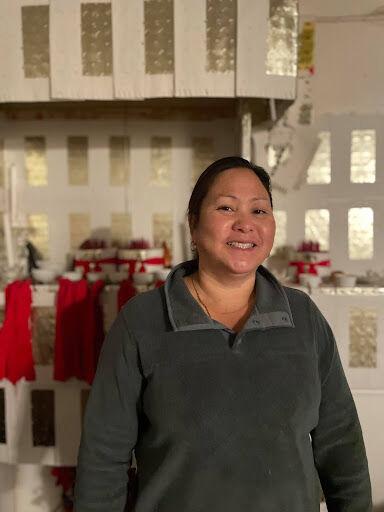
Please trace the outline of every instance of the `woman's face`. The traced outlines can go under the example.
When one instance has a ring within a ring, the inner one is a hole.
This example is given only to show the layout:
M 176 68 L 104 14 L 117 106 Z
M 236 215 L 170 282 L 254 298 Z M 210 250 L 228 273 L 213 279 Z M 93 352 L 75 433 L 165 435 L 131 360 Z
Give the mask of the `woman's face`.
M 255 173 L 251 170 L 244 168 L 235 168 L 224 171 L 217 176 L 201 206 L 199 222 L 193 228 L 191 232 L 192 238 L 196 244 L 199 257 L 199 268 L 215 273 L 241 275 L 253 274 L 261 263 L 269 256 L 273 243 L 275 231 L 275 221 L 268 193 Z

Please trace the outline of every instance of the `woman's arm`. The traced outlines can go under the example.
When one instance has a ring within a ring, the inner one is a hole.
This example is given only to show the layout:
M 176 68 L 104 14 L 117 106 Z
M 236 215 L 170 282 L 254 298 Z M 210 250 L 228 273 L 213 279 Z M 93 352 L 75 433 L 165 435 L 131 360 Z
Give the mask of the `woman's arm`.
M 330 327 L 325 319 L 316 306 L 312 303 L 312 316 L 317 342 L 319 361 L 319 369 L 322 386 L 318 425 L 311 433 L 315 464 L 318 472 L 326 500 L 328 512 L 372 512 L 371 488 L 364 443 L 355 405 L 342 366 L 334 337 Z
M 120 313 L 105 340 L 86 410 L 78 460 L 77 474 L 75 488 L 75 512 L 123 512 L 127 493 L 127 473 L 133 449 L 136 443 L 138 431 L 138 414 L 142 381 L 137 346 L 126 328 L 123 313 Z

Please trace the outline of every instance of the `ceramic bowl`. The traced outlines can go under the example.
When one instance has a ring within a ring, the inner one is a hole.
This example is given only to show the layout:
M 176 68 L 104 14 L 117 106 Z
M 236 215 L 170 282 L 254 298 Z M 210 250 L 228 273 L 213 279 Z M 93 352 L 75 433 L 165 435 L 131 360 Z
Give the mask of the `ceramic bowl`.
M 34 280 L 40 283 L 47 284 L 52 283 L 55 279 L 56 275 L 57 275 L 55 271 L 48 269 L 39 268 L 35 268 L 33 269 L 32 270 L 32 276 Z
M 103 272 L 88 272 L 86 277 L 89 282 L 96 282 L 96 281 L 105 279 L 105 273 Z
M 80 272 L 74 271 L 67 271 L 62 274 L 62 277 L 69 280 L 74 282 L 79 281 L 82 279 L 82 275 Z
M 165 281 L 172 269 L 170 268 L 164 268 L 160 269 L 157 269 L 155 273 L 157 278 L 162 281 Z
M 341 287 L 353 287 L 356 285 L 356 281 L 357 277 L 354 275 L 342 274 L 335 276 L 335 280 L 336 286 Z
M 154 275 L 153 273 L 143 272 L 135 272 L 133 275 L 133 282 L 138 285 L 147 285 L 151 284 L 154 280 Z

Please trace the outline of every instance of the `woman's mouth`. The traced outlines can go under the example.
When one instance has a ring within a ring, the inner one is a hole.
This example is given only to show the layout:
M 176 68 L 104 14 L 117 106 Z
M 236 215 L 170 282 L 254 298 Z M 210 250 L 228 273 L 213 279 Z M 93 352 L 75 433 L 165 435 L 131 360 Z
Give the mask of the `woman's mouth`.
M 247 249 L 251 249 L 257 246 L 256 245 L 256 244 L 252 242 L 244 242 L 231 241 L 227 242 L 227 246 L 228 244 L 231 248 L 232 247 L 245 250 Z

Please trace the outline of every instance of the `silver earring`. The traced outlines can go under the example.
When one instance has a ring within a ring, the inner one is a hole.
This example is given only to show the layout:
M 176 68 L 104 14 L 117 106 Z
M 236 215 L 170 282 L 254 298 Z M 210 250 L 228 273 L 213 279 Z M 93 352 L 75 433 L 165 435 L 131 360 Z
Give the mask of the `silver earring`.
M 193 254 L 194 253 L 195 253 L 197 248 L 196 244 L 192 239 L 190 243 L 190 248 Z

